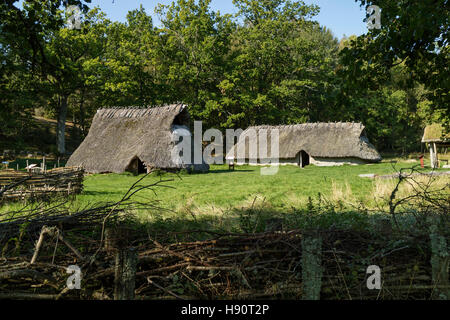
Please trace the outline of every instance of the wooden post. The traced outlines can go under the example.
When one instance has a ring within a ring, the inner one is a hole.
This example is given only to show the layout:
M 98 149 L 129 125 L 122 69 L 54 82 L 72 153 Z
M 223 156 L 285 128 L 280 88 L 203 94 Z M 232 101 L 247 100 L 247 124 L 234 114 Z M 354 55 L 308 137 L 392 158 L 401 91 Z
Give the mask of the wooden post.
M 438 168 L 437 169 L 439 168 L 439 158 L 437 148 L 436 143 L 433 143 L 434 147 L 435 157 L 435 164 L 434 168 Z
M 104 247 L 106 251 L 110 251 L 114 249 L 115 233 L 113 228 L 107 226 L 105 229 L 104 234 Z
M 429 146 L 430 152 L 430 157 L 431 167 L 433 167 L 434 161 L 434 157 L 433 146 L 430 142 Z
M 450 251 L 446 239 L 438 230 L 439 221 L 437 220 L 431 221 L 430 234 L 431 250 L 432 254 L 431 259 L 433 288 L 432 298 L 436 300 L 450 300 L 450 289 L 449 272 L 450 258 L 449 253 Z
M 435 143 L 431 143 L 429 144 L 430 150 L 430 156 L 431 166 L 434 170 L 435 169 L 438 167 L 437 152 L 436 145 Z
M 59 169 L 60 165 L 60 157 L 58 157 L 57 162 L 57 166 Z
M 301 260 L 302 266 L 302 300 L 320 300 L 320 295 L 322 283 L 322 276 L 323 272 L 322 267 L 322 238 L 318 235 L 310 235 L 304 234 L 302 241 L 302 256 Z
M 114 300 L 134 300 L 135 296 L 135 281 L 137 261 L 137 252 L 134 248 L 128 249 L 120 249 L 116 255 L 115 268 L 114 293 Z

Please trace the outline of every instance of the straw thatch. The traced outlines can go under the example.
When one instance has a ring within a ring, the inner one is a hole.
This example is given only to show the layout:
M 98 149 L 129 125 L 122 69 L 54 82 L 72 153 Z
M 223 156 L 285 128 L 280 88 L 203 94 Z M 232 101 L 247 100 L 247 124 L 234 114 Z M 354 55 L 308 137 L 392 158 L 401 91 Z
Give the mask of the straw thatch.
M 207 171 L 210 167 L 206 165 L 176 164 L 172 158 L 172 152 L 174 145 L 172 141 L 172 131 L 175 126 L 188 126 L 190 117 L 186 106 L 181 104 L 150 108 L 109 108 L 98 110 L 94 118 L 88 135 L 84 141 L 69 159 L 67 166 L 79 166 L 91 173 L 122 173 L 130 170 L 139 159 L 148 168 L 173 169 L 187 169 L 197 171 Z
M 279 159 L 296 159 L 301 151 L 306 152 L 312 158 L 310 162 L 314 163 L 314 158 L 330 160 L 335 158 L 339 163 L 344 159 L 352 159 L 363 162 L 377 162 L 381 160 L 381 156 L 372 144 L 370 144 L 365 134 L 365 127 L 359 123 L 309 123 L 305 124 L 301 124 L 282 126 L 265 126 L 251 127 L 244 131 L 239 141 L 230 151 L 227 156 L 227 159 L 233 159 L 242 160 L 255 159 L 253 156 L 249 158 L 249 139 L 253 145 L 258 145 L 259 137 L 261 130 L 267 130 L 268 157 L 271 155 L 271 130 L 275 129 L 279 129 Z M 245 143 L 245 159 L 238 159 L 238 153 L 239 147 L 244 147 L 242 143 Z M 252 136 L 248 131 L 254 130 L 258 133 Z M 264 158 L 258 154 L 258 159 Z M 251 135 L 250 139 L 245 137 Z
M 444 131 L 444 127 L 440 124 L 434 123 L 436 124 L 429 125 L 425 128 L 424 135 L 422 141 L 423 143 L 444 142 L 450 141 L 450 133 L 445 134 Z

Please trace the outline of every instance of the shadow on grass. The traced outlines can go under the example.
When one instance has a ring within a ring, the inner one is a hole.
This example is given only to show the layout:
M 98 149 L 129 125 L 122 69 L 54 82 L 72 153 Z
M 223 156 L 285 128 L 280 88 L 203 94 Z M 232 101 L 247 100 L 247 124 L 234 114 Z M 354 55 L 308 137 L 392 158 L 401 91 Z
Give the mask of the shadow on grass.
M 321 229 L 326 230 L 330 228 L 346 230 L 359 230 L 369 232 L 378 231 L 379 221 L 389 219 L 385 214 L 373 214 L 348 208 L 338 208 L 329 204 L 322 204 L 315 201 L 310 203 L 307 207 L 285 211 L 279 211 L 266 204 L 256 204 L 252 207 L 240 208 L 231 208 L 218 215 L 201 215 L 191 211 L 187 212 L 178 212 L 176 216 L 166 217 L 158 212 L 144 213 L 141 217 L 152 217 L 148 220 L 131 219 L 131 228 L 135 230 L 137 234 L 151 234 L 161 242 L 194 241 L 200 241 L 231 234 L 251 234 L 269 232 L 280 232 L 297 229 L 304 230 L 314 230 Z

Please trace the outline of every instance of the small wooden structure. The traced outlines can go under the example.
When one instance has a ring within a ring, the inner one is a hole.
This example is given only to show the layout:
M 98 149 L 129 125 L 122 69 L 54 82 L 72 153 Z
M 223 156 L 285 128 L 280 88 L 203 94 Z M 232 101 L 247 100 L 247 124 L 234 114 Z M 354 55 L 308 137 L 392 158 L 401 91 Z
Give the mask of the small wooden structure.
M 433 124 L 426 127 L 424 133 L 423 140 L 422 138 L 422 143 L 426 143 L 430 151 L 430 155 L 431 167 L 434 169 L 441 167 L 439 165 L 438 148 L 448 148 L 450 145 L 450 133 L 445 134 L 444 127 L 440 124 Z

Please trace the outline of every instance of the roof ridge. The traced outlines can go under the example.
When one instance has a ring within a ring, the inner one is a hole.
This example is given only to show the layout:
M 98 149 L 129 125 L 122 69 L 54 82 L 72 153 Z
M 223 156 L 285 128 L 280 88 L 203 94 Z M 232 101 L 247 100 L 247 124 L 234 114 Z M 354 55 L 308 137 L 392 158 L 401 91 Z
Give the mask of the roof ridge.
M 247 130 L 252 128 L 253 129 L 260 129 L 277 128 L 281 129 L 302 128 L 322 128 L 343 127 L 347 127 L 351 128 L 356 127 L 364 127 L 364 125 L 360 122 L 308 122 L 306 123 L 293 124 L 281 125 L 267 125 L 251 126 L 247 128 Z
M 181 104 L 165 104 L 167 105 L 156 106 L 138 107 L 134 106 L 126 107 L 104 107 L 97 110 L 96 116 L 103 118 L 135 118 L 154 115 L 158 115 L 163 114 L 167 112 L 180 112 L 187 108 L 187 105 Z

